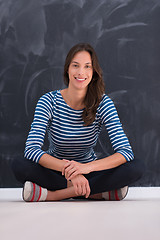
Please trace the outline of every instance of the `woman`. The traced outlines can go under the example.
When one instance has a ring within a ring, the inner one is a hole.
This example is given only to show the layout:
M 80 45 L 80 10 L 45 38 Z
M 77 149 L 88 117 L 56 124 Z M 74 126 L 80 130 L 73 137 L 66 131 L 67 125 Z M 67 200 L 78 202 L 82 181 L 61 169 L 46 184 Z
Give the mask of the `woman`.
M 128 140 L 122 128 L 117 112 L 113 103 L 109 97 L 104 94 L 104 84 L 101 69 L 99 65 L 95 51 L 89 44 L 78 44 L 71 48 L 66 58 L 64 69 L 64 80 L 67 87 L 66 89 L 50 92 L 42 96 L 39 100 L 36 107 L 34 118 L 26 143 L 25 152 L 25 159 L 16 161 L 13 165 L 14 174 L 20 182 L 24 183 L 23 194 L 24 201 L 52 201 L 78 197 L 92 199 L 115 200 L 122 200 L 126 195 L 128 190 L 127 186 L 140 178 L 143 171 L 143 166 L 140 161 L 134 158 L 132 150 Z M 102 125 L 106 126 L 115 154 L 98 160 L 93 148 L 96 144 Z M 46 131 L 48 134 L 49 144 L 49 148 L 47 152 L 43 151 L 42 148 Z

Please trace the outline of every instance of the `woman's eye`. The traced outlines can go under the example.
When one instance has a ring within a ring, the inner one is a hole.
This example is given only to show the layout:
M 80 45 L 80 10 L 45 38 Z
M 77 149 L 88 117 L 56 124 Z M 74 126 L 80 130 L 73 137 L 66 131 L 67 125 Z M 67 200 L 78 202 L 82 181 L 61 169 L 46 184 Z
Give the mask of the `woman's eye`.
M 91 66 L 90 65 L 86 65 L 86 68 L 91 68 Z
M 76 64 L 74 64 L 73 67 L 78 67 L 78 65 Z

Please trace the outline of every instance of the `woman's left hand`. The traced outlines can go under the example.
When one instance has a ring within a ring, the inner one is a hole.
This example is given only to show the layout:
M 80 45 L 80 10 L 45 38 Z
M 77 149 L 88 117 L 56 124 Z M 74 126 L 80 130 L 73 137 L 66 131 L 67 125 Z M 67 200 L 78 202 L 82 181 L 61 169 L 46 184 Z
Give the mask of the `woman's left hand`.
M 65 175 L 65 177 L 67 180 L 71 180 L 72 179 L 76 176 L 80 174 L 86 174 L 90 173 L 90 170 L 87 164 L 83 163 L 80 163 L 72 160 L 72 161 L 67 160 L 63 159 L 65 162 L 66 160 L 66 163 L 63 168 L 62 171 L 62 175 Z

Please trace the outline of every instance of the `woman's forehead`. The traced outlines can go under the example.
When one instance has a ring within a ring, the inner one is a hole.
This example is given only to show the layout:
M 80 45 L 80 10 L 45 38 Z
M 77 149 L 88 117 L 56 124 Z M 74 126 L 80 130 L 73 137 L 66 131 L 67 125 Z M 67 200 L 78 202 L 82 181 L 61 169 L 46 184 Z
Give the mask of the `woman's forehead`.
M 89 52 L 85 51 L 79 51 L 81 52 L 77 52 L 72 59 L 71 63 L 72 62 L 77 62 L 77 63 L 81 62 L 85 63 L 84 62 L 87 64 L 91 64 L 92 62 L 91 56 Z

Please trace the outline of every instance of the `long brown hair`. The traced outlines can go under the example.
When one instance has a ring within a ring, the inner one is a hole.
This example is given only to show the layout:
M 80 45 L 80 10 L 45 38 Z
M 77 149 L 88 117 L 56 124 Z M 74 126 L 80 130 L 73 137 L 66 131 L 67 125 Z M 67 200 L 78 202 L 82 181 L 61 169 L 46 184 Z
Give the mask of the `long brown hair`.
M 87 43 L 79 43 L 72 47 L 68 53 L 65 61 L 64 70 L 64 82 L 68 87 L 69 83 L 68 69 L 71 62 L 76 53 L 82 51 L 87 51 L 90 55 L 92 60 L 93 74 L 91 82 L 89 83 L 87 91 L 84 102 L 85 106 L 82 116 L 84 122 L 84 126 L 87 126 L 92 123 L 95 119 L 96 112 L 103 95 L 105 91 L 105 88 L 102 74 L 102 70 L 99 64 L 97 56 L 95 51 L 91 45 Z

